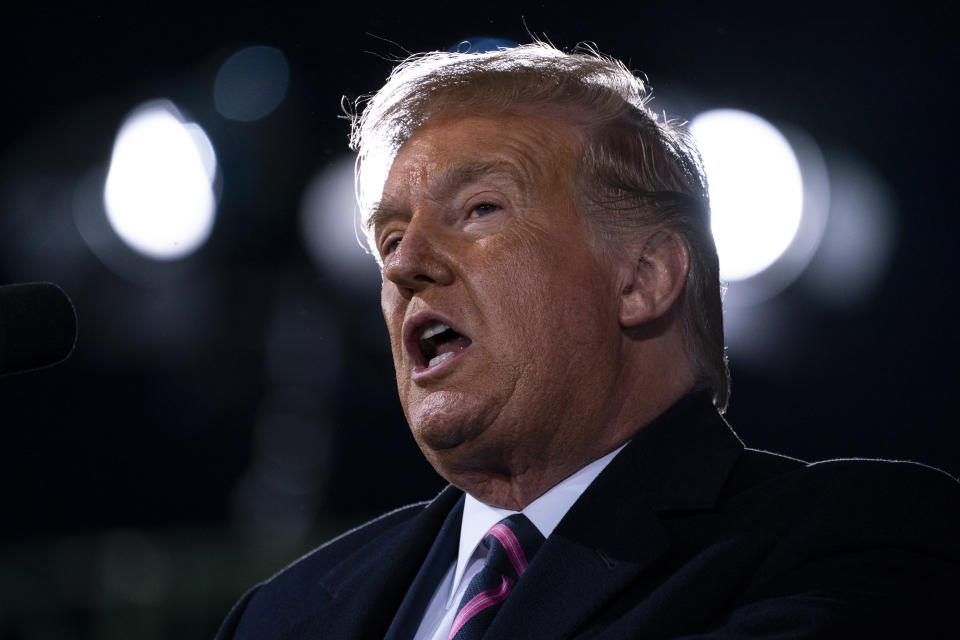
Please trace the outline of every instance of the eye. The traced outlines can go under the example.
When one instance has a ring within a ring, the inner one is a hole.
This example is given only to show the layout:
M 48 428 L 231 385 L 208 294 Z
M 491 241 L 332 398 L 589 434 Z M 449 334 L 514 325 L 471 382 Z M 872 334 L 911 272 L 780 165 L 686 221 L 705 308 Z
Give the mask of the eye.
M 385 256 L 392 254 L 397 248 L 401 242 L 402 236 L 397 235 L 387 239 L 384 244 L 382 250 L 382 255 Z
M 500 206 L 490 203 L 482 203 L 471 209 L 470 217 L 483 217 L 493 213 L 500 209 Z

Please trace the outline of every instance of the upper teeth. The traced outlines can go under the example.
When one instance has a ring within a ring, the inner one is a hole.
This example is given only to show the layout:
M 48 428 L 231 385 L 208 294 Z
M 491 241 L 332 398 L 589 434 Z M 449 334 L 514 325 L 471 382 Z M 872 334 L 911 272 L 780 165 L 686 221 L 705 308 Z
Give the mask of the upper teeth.
M 425 329 L 421 336 L 421 340 L 426 340 L 447 330 L 449 330 L 448 326 L 442 323 L 435 323 Z

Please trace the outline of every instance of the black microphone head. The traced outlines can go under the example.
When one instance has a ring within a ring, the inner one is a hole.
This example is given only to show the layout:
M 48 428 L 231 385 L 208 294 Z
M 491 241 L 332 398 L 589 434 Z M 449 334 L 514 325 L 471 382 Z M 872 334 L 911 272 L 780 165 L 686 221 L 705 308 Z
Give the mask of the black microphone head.
M 28 283 L 0 286 L 0 375 L 48 366 L 62 361 L 72 352 L 77 336 L 77 320 L 75 310 L 69 298 L 59 287 L 51 283 Z

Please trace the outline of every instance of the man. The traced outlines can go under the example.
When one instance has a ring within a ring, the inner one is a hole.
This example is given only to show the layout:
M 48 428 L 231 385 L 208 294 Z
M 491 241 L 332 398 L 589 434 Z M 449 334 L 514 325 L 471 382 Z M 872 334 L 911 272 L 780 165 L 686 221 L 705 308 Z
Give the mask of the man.
M 728 397 L 717 259 L 710 232 L 706 186 L 697 154 L 682 131 L 656 118 L 646 107 L 647 89 L 621 64 L 587 51 L 570 55 L 537 43 L 485 54 L 428 54 L 400 64 L 355 125 L 353 141 L 360 154 L 358 189 L 371 247 L 383 269 L 382 307 L 392 344 L 400 398 L 415 440 L 436 470 L 452 484 L 433 501 L 398 510 L 326 544 L 243 597 L 223 624 L 219 638 L 452 638 L 903 637 L 954 637 L 942 624 L 960 592 L 959 487 L 950 477 L 919 465 L 857 461 L 812 464 L 744 448 L 720 416 Z

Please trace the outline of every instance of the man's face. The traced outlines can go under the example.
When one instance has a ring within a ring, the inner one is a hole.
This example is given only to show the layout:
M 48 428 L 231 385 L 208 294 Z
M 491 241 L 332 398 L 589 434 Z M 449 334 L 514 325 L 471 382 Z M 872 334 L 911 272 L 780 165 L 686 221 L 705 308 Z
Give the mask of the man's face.
M 578 143 L 571 129 L 555 120 L 522 115 L 433 118 L 402 146 L 391 168 L 373 221 L 377 246 L 383 261 L 382 309 L 391 340 L 401 402 L 416 442 L 442 475 L 515 470 L 584 443 L 591 435 L 584 425 L 603 416 L 607 397 L 613 392 L 620 351 L 617 284 L 612 263 L 595 249 L 592 237 L 576 211 L 573 170 Z

